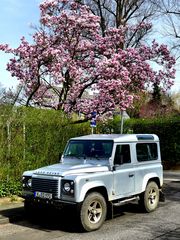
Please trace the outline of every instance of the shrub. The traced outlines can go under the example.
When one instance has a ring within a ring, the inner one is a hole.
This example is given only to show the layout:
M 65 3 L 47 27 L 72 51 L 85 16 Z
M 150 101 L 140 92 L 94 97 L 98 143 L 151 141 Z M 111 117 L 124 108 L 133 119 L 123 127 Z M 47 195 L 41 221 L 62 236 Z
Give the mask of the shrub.
M 160 140 L 161 152 L 162 159 L 165 164 L 172 165 L 179 164 L 180 162 L 180 140 L 179 142 L 180 136 L 180 119 L 179 117 L 173 117 L 175 118 L 170 118 L 148 119 L 130 119 L 125 121 L 124 126 L 124 132 L 127 133 L 153 133 L 158 135 Z M 112 121 L 108 124 L 108 128 L 111 129 L 111 132 L 118 133 L 120 132 L 120 119 L 118 118 L 114 118 L 116 119 Z
M 22 181 L 16 181 L 13 179 L 7 181 L 6 180 L 0 181 L 0 197 L 10 196 L 14 195 L 18 195 L 20 194 L 22 189 L 21 182 Z
M 6 110 L 6 118 L 0 118 L 0 126 L 1 124 L 0 133 L 0 188 L 1 194 L 0 196 L 9 195 L 12 191 L 9 190 L 13 183 L 19 182 L 22 174 L 25 170 L 30 170 L 49 164 L 57 163 L 59 160 L 59 156 L 63 151 L 68 139 L 72 137 L 90 133 L 89 123 L 77 124 L 69 124 L 70 119 L 61 112 L 59 111 L 35 109 L 33 108 L 17 108 L 13 113 L 11 109 L 8 115 Z
M 59 162 L 59 155 L 61 155 L 63 151 L 68 139 L 75 136 L 90 134 L 91 130 L 88 122 L 79 124 L 70 124 L 71 120 L 65 115 L 59 111 L 35 109 L 33 108 L 16 108 L 13 112 L 11 108 L 5 108 L 4 111 L 1 107 L 0 112 L 0 170 L 0 197 L 19 193 L 21 189 L 21 185 L 20 181 L 22 173 L 26 170 L 35 169 L 42 166 Z M 179 163 L 180 149 L 180 145 L 179 141 L 180 137 L 180 119 L 176 118 L 143 120 L 145 119 L 134 119 L 126 120 L 124 124 L 124 133 L 154 133 L 158 135 L 160 139 L 162 159 L 166 164 L 171 165 Z M 103 123 L 98 123 L 95 132 L 100 133 L 120 133 L 120 117 L 114 117 L 116 118 Z

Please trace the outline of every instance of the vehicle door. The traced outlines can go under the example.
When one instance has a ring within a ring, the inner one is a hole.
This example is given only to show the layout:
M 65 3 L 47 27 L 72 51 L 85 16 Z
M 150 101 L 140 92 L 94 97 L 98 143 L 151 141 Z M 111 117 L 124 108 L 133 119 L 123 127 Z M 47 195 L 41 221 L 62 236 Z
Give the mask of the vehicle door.
M 116 144 L 115 148 L 114 159 L 114 172 L 113 170 L 114 176 L 114 191 L 115 197 L 117 197 L 121 198 L 122 197 L 126 197 L 134 193 L 135 189 L 135 174 L 133 165 L 132 160 L 132 153 L 130 144 Z

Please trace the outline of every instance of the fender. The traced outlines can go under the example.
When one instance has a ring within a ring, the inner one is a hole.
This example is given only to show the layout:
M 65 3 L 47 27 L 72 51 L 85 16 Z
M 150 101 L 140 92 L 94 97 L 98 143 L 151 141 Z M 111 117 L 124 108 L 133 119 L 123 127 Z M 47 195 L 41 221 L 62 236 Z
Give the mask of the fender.
M 158 177 L 157 173 L 149 173 L 145 175 L 143 180 L 142 187 L 142 192 L 144 192 L 146 188 L 148 181 L 153 178 L 158 178 L 161 184 L 161 179 L 159 179 L 159 175 Z
M 32 177 L 32 175 L 33 175 L 35 171 L 33 170 L 29 170 L 31 171 L 25 171 L 22 176 L 25 176 Z
M 102 181 L 96 180 L 98 181 L 91 181 L 86 183 L 82 186 L 81 190 L 78 195 L 77 198 L 77 202 L 82 202 L 84 200 L 86 193 L 90 190 L 94 188 L 100 187 L 104 187 L 107 191 L 106 187 Z

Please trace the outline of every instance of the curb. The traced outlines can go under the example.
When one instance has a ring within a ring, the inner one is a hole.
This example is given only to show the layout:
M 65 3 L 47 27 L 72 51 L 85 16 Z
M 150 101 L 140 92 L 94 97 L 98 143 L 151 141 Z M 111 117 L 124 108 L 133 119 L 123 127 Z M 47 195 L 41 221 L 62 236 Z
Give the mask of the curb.
M 12 204 L 0 205 L 0 225 L 3 224 L 11 223 L 17 221 L 23 220 L 24 218 L 24 210 L 23 203 L 16 203 Z

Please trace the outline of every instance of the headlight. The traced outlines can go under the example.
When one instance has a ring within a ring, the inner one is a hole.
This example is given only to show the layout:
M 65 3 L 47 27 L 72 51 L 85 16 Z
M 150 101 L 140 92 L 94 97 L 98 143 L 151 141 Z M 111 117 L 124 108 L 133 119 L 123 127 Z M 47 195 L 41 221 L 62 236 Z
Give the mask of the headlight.
M 30 189 L 32 186 L 32 179 L 30 179 L 32 178 L 28 179 L 27 184 L 27 185 Z
M 70 195 L 72 195 L 70 196 L 74 195 L 74 181 L 68 180 L 62 180 L 62 184 L 61 187 L 62 185 L 62 190 L 63 194 Z
M 71 190 L 71 186 L 69 182 L 66 182 L 64 185 L 64 189 L 67 193 L 68 192 Z
M 28 176 L 23 176 L 22 178 L 23 188 L 27 189 L 31 189 L 32 185 L 32 178 Z

